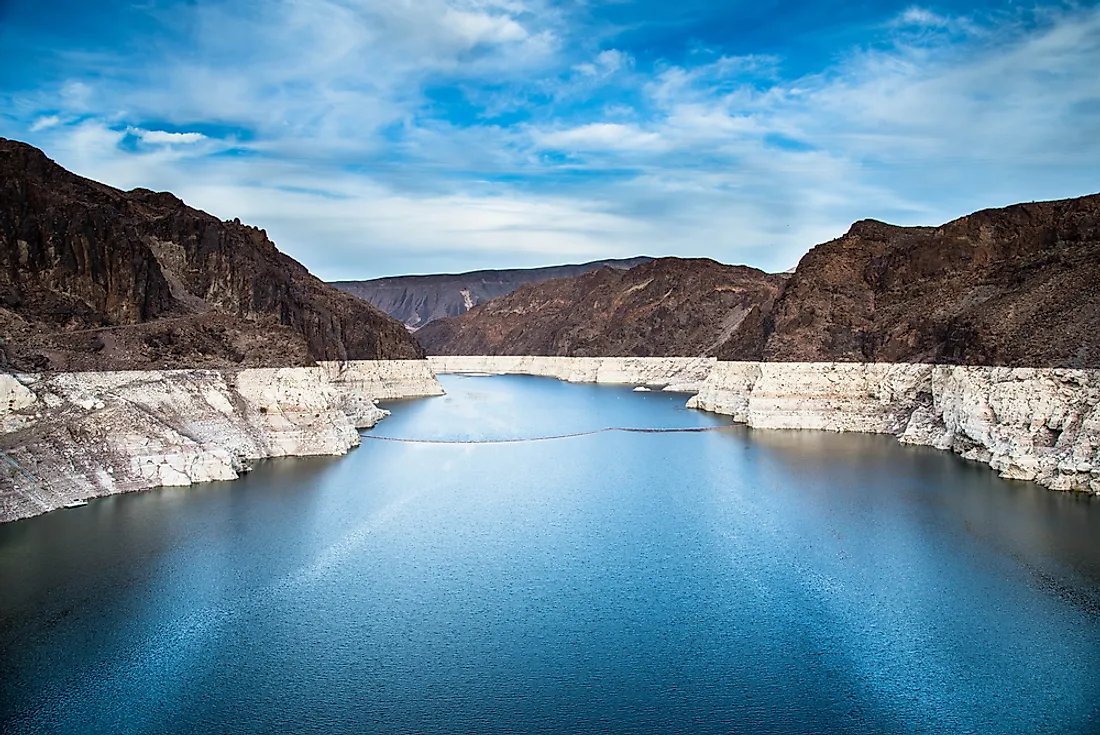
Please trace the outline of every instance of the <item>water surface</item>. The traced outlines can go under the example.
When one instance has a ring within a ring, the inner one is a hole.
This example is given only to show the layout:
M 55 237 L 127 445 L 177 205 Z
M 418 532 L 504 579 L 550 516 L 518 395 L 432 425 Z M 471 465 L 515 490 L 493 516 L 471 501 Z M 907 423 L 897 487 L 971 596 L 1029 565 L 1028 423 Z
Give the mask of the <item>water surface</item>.
M 368 440 L 345 458 L 270 460 L 239 481 L 115 497 L 0 527 L 0 726 L 5 733 L 264 733 L 851 732 L 1096 733 L 1100 724 L 1100 503 L 998 478 L 988 469 L 935 450 L 899 446 L 892 438 L 812 432 L 765 432 L 735 427 L 701 434 L 603 434 L 550 442 L 492 445 L 412 445 Z M 394 415 L 373 431 L 390 436 L 447 439 L 534 437 L 613 426 L 710 426 L 724 419 L 683 409 L 684 396 L 532 378 L 443 376 L 448 396 L 393 404 Z

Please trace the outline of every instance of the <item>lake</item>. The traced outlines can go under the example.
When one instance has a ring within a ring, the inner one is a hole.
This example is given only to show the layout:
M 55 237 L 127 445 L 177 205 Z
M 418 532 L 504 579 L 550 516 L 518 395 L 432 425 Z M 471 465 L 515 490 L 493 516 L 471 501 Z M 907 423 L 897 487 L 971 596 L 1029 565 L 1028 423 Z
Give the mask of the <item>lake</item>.
M 1087 733 L 1100 731 L 1100 501 L 1000 479 L 988 468 L 933 449 L 900 446 L 890 437 L 729 428 L 701 433 L 602 433 L 558 440 L 500 444 L 413 444 L 368 440 L 346 457 L 269 460 L 238 481 L 120 496 L 0 526 L 0 728 L 5 733 L 802 733 Z M 394 414 L 366 435 L 443 440 L 511 439 L 580 432 L 608 427 L 721 427 L 725 418 L 683 409 L 686 396 L 517 376 L 441 376 L 447 396 L 389 404 Z

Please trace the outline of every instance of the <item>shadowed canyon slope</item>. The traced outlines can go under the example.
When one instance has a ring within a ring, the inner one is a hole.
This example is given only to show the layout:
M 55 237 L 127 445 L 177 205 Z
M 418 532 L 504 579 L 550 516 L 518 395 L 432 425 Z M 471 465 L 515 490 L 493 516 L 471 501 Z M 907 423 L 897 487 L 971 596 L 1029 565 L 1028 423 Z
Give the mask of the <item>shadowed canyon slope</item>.
M 461 315 L 476 305 L 512 292 L 524 284 L 542 282 L 552 279 L 578 276 L 605 266 L 624 270 L 652 260 L 646 256 L 627 259 L 609 259 L 580 264 L 527 269 L 483 270 L 457 274 L 445 274 L 402 276 L 359 281 L 337 281 L 330 285 L 368 301 L 411 328 L 419 328 L 437 319 Z
M 653 355 L 714 355 L 726 360 L 916 362 L 1030 367 L 1100 367 L 1100 194 L 1069 200 L 1023 204 L 978 212 L 938 227 L 898 227 L 870 220 L 857 222 L 845 236 L 812 248 L 789 279 L 705 261 L 664 259 L 621 273 L 602 272 L 525 288 L 454 319 L 438 321 L 417 334 L 431 354 Z
M 1008 366 L 1099 367 L 1100 359 L 1100 194 L 1067 200 L 1031 203 L 980 211 L 938 227 L 897 227 L 870 220 L 855 223 L 845 236 L 817 246 L 804 256 L 776 306 L 773 327 L 764 350 L 765 359 L 780 361 L 895 361 Z
M 661 258 L 625 271 L 603 268 L 581 276 L 527 285 L 508 295 L 476 307 L 463 316 L 435 321 L 417 332 L 417 336 L 430 354 L 617 356 L 719 356 L 729 359 L 759 359 L 761 339 L 736 339 L 735 335 L 751 335 L 761 329 L 785 278 L 742 266 L 727 266 L 708 259 Z
M 0 139 L 0 332 L 3 336 L 3 366 L 19 370 L 57 370 L 304 365 L 319 360 L 418 358 L 423 353 L 401 324 L 371 306 L 320 281 L 294 260 L 279 252 L 263 230 L 220 219 L 189 207 L 173 195 L 140 189 L 124 192 L 72 174 L 27 144 Z

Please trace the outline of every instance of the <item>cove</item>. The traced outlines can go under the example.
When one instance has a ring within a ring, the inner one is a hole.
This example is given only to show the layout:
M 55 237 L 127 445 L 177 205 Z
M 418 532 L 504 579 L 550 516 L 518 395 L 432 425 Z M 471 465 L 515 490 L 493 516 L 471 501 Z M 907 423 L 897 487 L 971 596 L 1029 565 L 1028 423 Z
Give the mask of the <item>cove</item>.
M 0 729 L 5 733 L 298 733 L 817 732 L 1086 733 L 1100 730 L 1100 510 L 1097 498 L 1051 492 L 1030 483 L 1011 482 L 947 452 L 899 445 L 892 437 L 731 427 L 718 431 L 658 434 L 608 432 L 541 442 L 461 445 L 368 441 L 344 458 L 265 461 L 241 480 L 127 495 L 0 526 Z M 394 438 L 477 441 L 582 433 L 609 427 L 719 427 L 723 418 L 682 408 L 686 396 L 517 376 L 469 377 L 441 376 L 448 395 L 391 404 L 392 415 L 370 432 Z

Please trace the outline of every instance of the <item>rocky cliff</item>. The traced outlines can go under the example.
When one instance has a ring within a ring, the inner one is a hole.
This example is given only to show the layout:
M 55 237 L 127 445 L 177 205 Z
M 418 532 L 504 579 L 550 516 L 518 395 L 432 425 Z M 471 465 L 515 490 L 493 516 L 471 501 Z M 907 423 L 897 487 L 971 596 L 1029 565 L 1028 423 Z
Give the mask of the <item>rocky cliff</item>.
M 254 460 L 271 457 L 343 454 L 360 442 L 357 429 L 372 426 L 386 414 L 374 401 L 443 393 L 425 359 L 319 363 L 315 367 L 226 370 L 108 371 L 84 373 L 0 374 L 0 522 L 30 516 L 93 497 L 165 486 L 234 479 Z
M 585 383 L 625 384 L 675 392 L 694 393 L 699 391 L 708 379 L 716 362 L 715 358 L 697 357 L 571 357 L 549 356 L 432 356 L 427 359 L 435 373 L 463 373 L 512 374 L 551 377 L 568 382 Z
M 904 362 L 1024 367 L 1100 367 L 1100 194 L 1069 200 L 1023 204 L 978 212 L 938 227 L 899 227 L 869 220 L 855 223 L 845 236 L 812 248 L 789 279 L 707 261 L 661 259 L 625 272 L 598 272 L 523 288 L 457 318 L 437 321 L 416 334 L 430 354 L 645 355 L 713 355 L 726 360 Z
M 419 358 L 423 353 L 400 324 L 368 304 L 317 280 L 300 264 L 278 251 L 262 230 L 217 218 L 189 207 L 173 195 L 140 189 L 124 192 L 71 174 L 31 146 L 0 138 L 0 335 L 4 336 L 0 367 L 19 370 L 98 370 L 131 368 L 307 365 L 319 360 Z
M 661 258 L 624 271 L 604 268 L 574 278 L 553 280 L 524 286 L 512 293 L 477 307 L 461 317 L 439 320 L 418 331 L 416 335 L 429 354 L 480 355 L 652 356 L 717 356 L 727 359 L 759 359 L 762 339 L 748 337 L 763 328 L 785 278 L 742 266 L 727 266 L 708 259 Z
M 938 227 L 897 227 L 870 220 L 855 223 L 844 237 L 814 247 L 801 261 L 777 303 L 762 352 L 766 361 L 893 361 L 1024 367 L 1100 367 L 1100 194 L 1069 200 L 1031 203 L 981 211 Z
M 338 281 L 330 284 L 371 303 L 414 330 L 440 318 L 459 316 L 477 305 L 514 291 L 522 285 L 555 279 L 578 276 L 601 267 L 628 269 L 651 260 L 648 256 L 626 259 L 607 259 L 576 265 L 567 265 L 527 269 L 484 270 L 455 274 L 403 276 L 357 281 Z
M 955 451 L 968 459 L 988 464 L 1006 478 L 1034 481 L 1052 489 L 1100 493 L 1100 370 L 989 367 L 877 363 L 756 363 L 718 362 L 697 395 L 690 399 L 687 406 L 729 415 L 737 422 L 764 429 L 811 429 L 895 434 L 901 442 Z

